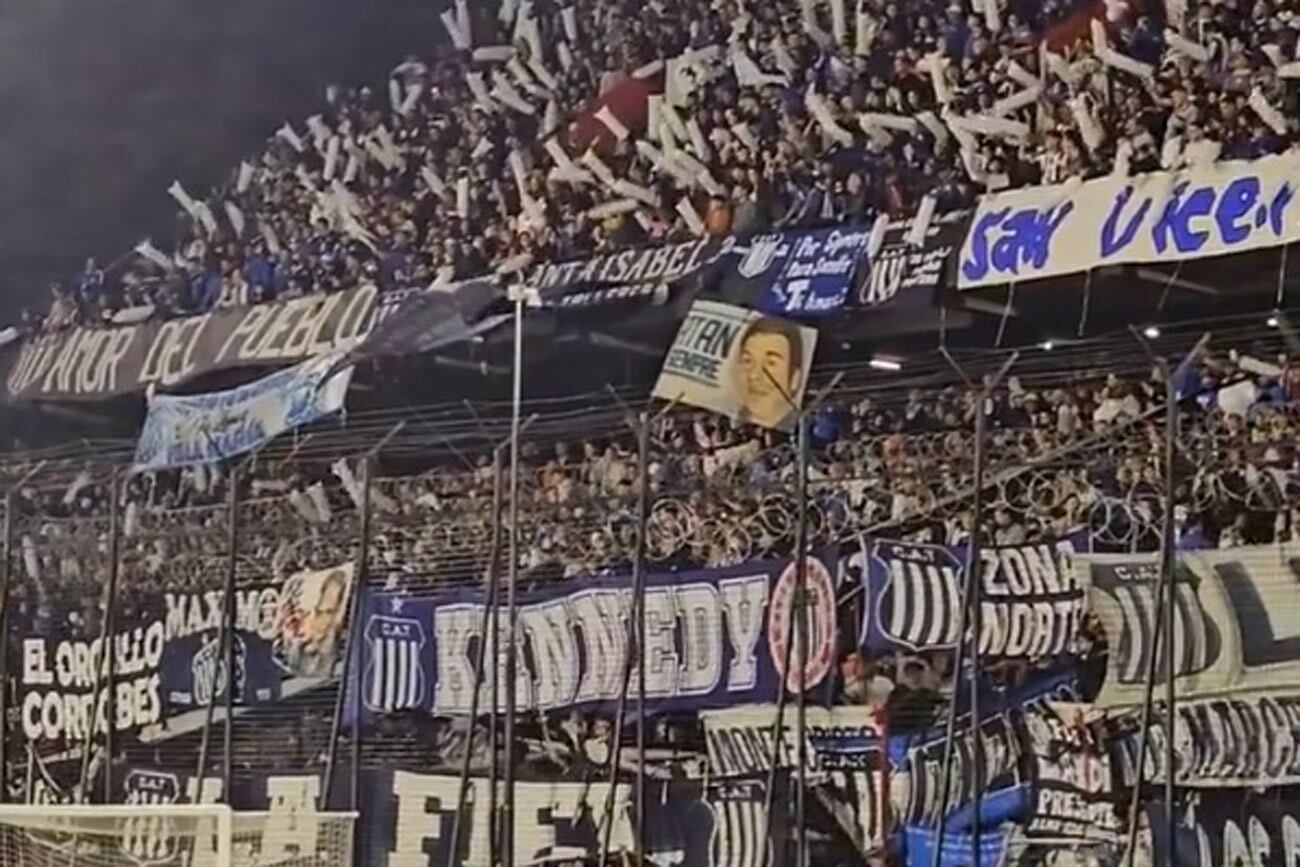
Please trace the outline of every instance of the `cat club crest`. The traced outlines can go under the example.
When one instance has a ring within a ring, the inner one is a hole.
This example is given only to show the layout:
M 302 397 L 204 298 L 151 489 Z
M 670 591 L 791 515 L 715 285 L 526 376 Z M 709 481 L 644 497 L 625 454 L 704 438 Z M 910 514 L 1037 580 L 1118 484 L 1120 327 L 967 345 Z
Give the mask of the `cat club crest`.
M 415 619 L 374 614 L 367 622 L 364 635 L 367 644 L 368 658 L 363 687 L 363 702 L 369 711 L 382 712 L 421 707 L 426 702 L 427 682 L 421 663 L 421 657 L 427 644 L 427 636 L 421 623 Z
M 784 243 L 781 234 L 756 236 L 750 243 L 747 251 L 742 257 L 737 266 L 738 273 L 745 278 L 750 279 L 760 276 L 768 271 L 778 259 L 783 257 L 788 253 L 789 245 Z

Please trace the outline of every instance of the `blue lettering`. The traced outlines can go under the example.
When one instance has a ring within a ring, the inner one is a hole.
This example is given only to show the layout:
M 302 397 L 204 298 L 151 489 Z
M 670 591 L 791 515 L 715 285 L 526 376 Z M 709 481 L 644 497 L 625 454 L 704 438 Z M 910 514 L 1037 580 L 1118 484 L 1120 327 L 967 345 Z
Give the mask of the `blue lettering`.
M 1074 207 L 1073 203 L 1068 201 L 1044 212 L 1032 206 L 1010 213 L 1005 209 L 990 212 L 979 219 L 971 231 L 971 255 L 962 265 L 962 275 L 971 280 L 979 280 L 991 272 L 1002 274 L 1017 275 L 1022 265 L 1028 265 L 1034 270 L 1044 268 L 1051 253 L 1051 245 L 1055 232 Z M 997 230 L 1002 232 L 989 246 L 988 234 Z
M 1236 244 L 1246 239 L 1252 232 L 1248 216 L 1258 200 L 1260 192 L 1260 183 L 1256 177 L 1244 177 L 1233 180 L 1225 189 L 1215 210 L 1215 220 L 1222 240 L 1227 244 Z M 1247 218 L 1246 225 L 1240 225 L 1238 221 L 1245 215 Z
M 1269 224 L 1273 233 L 1279 237 L 1283 235 L 1284 225 L 1284 212 L 1294 196 L 1294 190 L 1289 182 L 1283 184 L 1278 191 L 1269 207 Z
M 1176 250 L 1181 253 L 1195 252 L 1204 245 L 1209 235 L 1208 231 L 1195 231 L 1191 225 L 1192 219 L 1209 215 L 1214 205 L 1215 196 L 1213 187 L 1207 186 L 1199 187 L 1184 199 L 1183 195 L 1188 186 L 1185 181 L 1175 186 L 1161 215 L 1152 228 L 1152 239 L 1157 253 L 1164 253 L 1171 239 Z
M 1136 212 L 1124 225 L 1116 238 L 1116 227 L 1122 212 L 1134 194 L 1134 186 L 1126 185 L 1115 198 L 1113 205 L 1103 224 L 1100 242 L 1100 254 L 1103 259 L 1112 255 L 1130 244 L 1151 207 L 1153 200 L 1149 197 L 1144 197 Z
M 987 233 L 997 226 L 1007 214 L 1007 208 L 988 212 L 979 218 L 971 230 L 971 257 L 961 264 L 962 274 L 969 280 L 979 280 L 985 277 L 989 270 L 989 255 Z

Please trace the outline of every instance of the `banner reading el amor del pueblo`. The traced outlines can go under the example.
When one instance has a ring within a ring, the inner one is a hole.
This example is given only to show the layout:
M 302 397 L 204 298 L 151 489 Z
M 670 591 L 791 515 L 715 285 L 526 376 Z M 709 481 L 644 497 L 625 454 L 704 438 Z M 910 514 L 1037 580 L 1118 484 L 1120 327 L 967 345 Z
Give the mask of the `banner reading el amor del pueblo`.
M 697 301 L 691 308 L 667 354 L 653 394 L 666 400 L 679 401 L 760 426 L 788 430 L 795 425 L 816 346 L 817 330 L 761 313 L 713 301 Z
M 1300 204 L 1295 202 L 1295 179 L 1300 176 L 1300 155 L 1295 152 L 1248 161 L 1223 162 L 1177 172 L 1157 172 L 1128 177 L 1105 177 L 1074 184 L 1045 186 L 983 196 L 978 204 L 958 262 L 958 287 L 962 289 L 1069 274 L 1107 265 L 1167 262 L 1229 254 L 1286 244 L 1300 239 Z
M 56 400 L 96 399 L 142 391 L 151 384 L 167 389 L 206 373 L 235 367 L 286 364 L 354 345 L 366 335 L 380 307 L 376 287 L 368 285 L 343 292 L 308 296 L 288 301 L 221 310 L 182 319 L 148 321 L 140 324 L 106 328 L 74 328 L 29 338 L 6 355 L 6 398 Z
M 1300 683 L 1300 608 L 1295 604 L 1297 583 L 1300 579 L 1300 545 L 1256 546 L 1179 553 L 1175 573 L 1175 678 L 1179 701 L 1284 691 Z M 1144 700 L 1159 567 L 1159 554 L 1078 556 L 1075 563 L 1089 589 L 1089 605 L 1105 630 L 1109 647 L 1106 678 L 1094 704 L 1107 708 L 1138 705 Z M 1163 680 L 1163 669 L 1157 666 L 1157 680 Z
M 1076 652 L 1087 599 L 1072 566 L 1072 557 L 1084 538 L 1080 535 L 1040 544 L 983 548 L 980 652 L 985 656 L 1015 658 L 1047 658 Z M 863 555 L 867 559 L 861 570 L 868 605 L 863 625 L 863 646 L 872 651 L 949 649 L 957 645 L 966 553 L 964 545 L 952 548 L 872 539 Z
M 785 641 L 796 577 L 791 561 L 758 561 L 734 567 L 649 576 L 646 594 L 646 688 L 650 707 L 703 708 L 775 699 L 785 667 Z M 362 707 L 373 713 L 419 709 L 437 715 L 468 715 L 473 701 L 474 665 L 483 643 L 481 594 L 416 596 L 391 593 L 367 593 L 355 647 L 360 649 Z M 595 579 L 537 591 L 519 605 L 520 680 L 517 702 L 521 710 L 546 710 L 613 703 L 621 695 L 631 597 L 627 577 Z M 810 690 L 822 685 L 833 669 L 836 649 L 834 581 L 822 558 L 809 558 L 806 572 L 811 609 L 806 684 Z M 495 659 L 504 672 L 505 634 L 494 648 L 488 637 L 487 660 Z M 491 711 L 490 678 L 484 678 L 478 704 L 480 714 Z M 788 687 L 797 686 L 797 662 L 785 680 Z

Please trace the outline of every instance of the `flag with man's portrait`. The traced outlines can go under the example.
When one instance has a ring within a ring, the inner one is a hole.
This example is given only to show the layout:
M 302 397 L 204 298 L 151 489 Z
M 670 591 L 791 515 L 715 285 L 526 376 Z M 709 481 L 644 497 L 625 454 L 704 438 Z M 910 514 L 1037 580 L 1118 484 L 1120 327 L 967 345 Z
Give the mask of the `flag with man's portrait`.
M 817 330 L 788 320 L 720 302 L 700 300 L 693 305 L 668 352 L 653 393 L 657 397 L 711 410 L 739 421 L 787 431 L 795 428 L 816 346 Z
M 354 564 L 347 563 L 323 569 L 299 571 L 285 580 L 277 616 L 278 632 L 277 658 L 281 665 L 294 674 L 304 676 L 327 676 L 333 668 L 352 587 Z

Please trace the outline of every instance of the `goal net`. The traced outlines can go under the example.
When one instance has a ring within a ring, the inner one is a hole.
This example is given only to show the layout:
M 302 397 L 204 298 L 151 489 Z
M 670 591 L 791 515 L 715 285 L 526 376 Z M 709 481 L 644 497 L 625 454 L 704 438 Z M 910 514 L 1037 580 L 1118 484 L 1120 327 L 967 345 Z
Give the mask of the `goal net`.
M 354 814 L 282 811 L 272 812 L 234 812 L 222 805 L 146 806 L 142 805 L 26 806 L 0 805 L 0 865 L 7 867 L 351 867 Z

